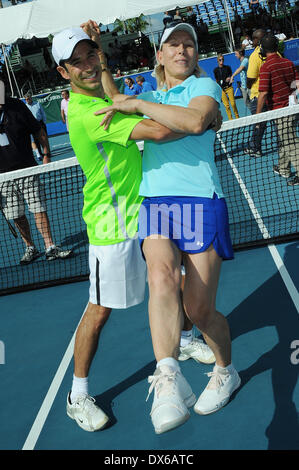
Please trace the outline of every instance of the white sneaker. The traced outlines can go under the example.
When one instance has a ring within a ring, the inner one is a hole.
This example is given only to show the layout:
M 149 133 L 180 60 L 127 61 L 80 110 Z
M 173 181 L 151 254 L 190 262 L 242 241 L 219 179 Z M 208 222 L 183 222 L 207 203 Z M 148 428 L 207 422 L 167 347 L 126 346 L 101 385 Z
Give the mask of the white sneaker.
M 206 364 L 210 364 L 215 362 L 215 357 L 210 347 L 201 340 L 194 338 L 189 344 L 184 347 L 180 347 L 180 352 L 178 360 L 183 361 L 190 359 L 188 358 L 192 358 L 196 361 Z
M 207 386 L 198 399 L 194 407 L 194 411 L 199 414 L 206 415 L 217 411 L 227 404 L 233 392 L 240 386 L 241 380 L 235 368 L 231 374 L 225 368 L 224 370 L 215 365 L 213 370 L 214 371 L 206 374 L 211 378 Z
M 192 391 L 191 387 L 183 376 L 181 371 L 165 365 L 161 365 L 156 370 L 153 376 L 149 376 L 148 381 L 151 384 L 146 401 L 154 388 L 154 398 L 151 413 L 152 422 L 156 433 L 159 434 L 170 430 L 184 423 L 190 416 L 188 408 L 193 406 L 196 401 L 196 398 Z
M 67 398 L 67 414 L 70 418 L 75 420 L 80 427 L 86 431 L 93 432 L 101 429 L 105 426 L 109 419 L 107 415 L 95 404 L 95 399 L 87 395 L 79 396 L 72 404 L 70 398 L 70 392 Z

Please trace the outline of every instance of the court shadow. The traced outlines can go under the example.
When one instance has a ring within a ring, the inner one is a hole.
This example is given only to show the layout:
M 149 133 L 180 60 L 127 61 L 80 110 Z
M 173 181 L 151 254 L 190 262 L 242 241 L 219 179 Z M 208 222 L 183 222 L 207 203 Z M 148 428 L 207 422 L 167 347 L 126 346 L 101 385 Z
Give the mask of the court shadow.
M 267 351 L 253 364 L 245 370 L 239 372 L 242 382 L 238 392 L 255 376 L 271 369 L 273 393 L 275 406 L 273 418 L 266 430 L 269 450 L 299 449 L 299 427 L 298 412 L 293 401 L 293 394 L 297 383 L 299 371 L 299 365 L 292 364 L 291 359 L 292 350 L 291 343 L 299 336 L 299 314 L 287 293 L 282 294 L 281 279 L 280 274 L 277 273 L 246 299 L 235 309 L 227 317 L 230 326 L 232 341 L 243 334 L 269 326 L 275 327 L 278 335 L 278 342 L 271 350 Z M 287 247 L 284 259 L 285 264 L 293 269 L 298 243 L 296 242 Z M 271 389 L 268 396 L 271 397 Z
M 74 250 L 83 247 L 87 247 L 87 252 L 88 250 L 88 239 L 86 230 L 83 230 L 79 232 L 66 237 L 61 241 L 60 245 L 64 247 L 65 246 L 71 246 Z
M 116 424 L 117 420 L 113 412 L 113 399 L 125 391 L 139 382 L 147 379 L 148 376 L 153 374 L 156 366 L 156 361 L 152 361 L 124 380 L 113 387 L 112 387 L 101 394 L 96 396 L 95 397 L 96 402 L 101 408 L 109 417 L 109 422 L 107 428 L 112 426 Z

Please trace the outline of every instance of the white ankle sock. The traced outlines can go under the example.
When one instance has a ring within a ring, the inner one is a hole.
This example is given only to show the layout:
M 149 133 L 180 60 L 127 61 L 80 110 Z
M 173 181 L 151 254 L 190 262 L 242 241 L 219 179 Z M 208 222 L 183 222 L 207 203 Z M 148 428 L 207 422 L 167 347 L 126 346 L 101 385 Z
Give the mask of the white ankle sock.
M 232 363 L 227 366 L 225 367 L 218 366 L 216 363 L 218 370 L 219 368 L 220 372 L 225 371 L 229 372 L 229 374 L 233 374 L 232 373 L 235 369 Z
M 46 248 L 46 252 L 48 252 L 54 248 L 55 248 L 55 244 L 51 245 L 50 246 Z
M 88 377 L 84 378 L 80 378 L 73 375 L 72 389 L 70 398 L 72 403 L 74 402 L 77 397 L 81 395 L 88 395 Z
M 193 329 L 189 330 L 182 330 L 181 333 L 180 346 L 183 347 L 187 346 L 193 339 Z
M 162 365 L 166 365 L 173 368 L 177 370 L 180 370 L 180 367 L 177 360 L 172 357 L 166 357 L 168 358 L 163 358 L 163 359 L 157 362 L 157 366 L 155 367 L 158 367 Z

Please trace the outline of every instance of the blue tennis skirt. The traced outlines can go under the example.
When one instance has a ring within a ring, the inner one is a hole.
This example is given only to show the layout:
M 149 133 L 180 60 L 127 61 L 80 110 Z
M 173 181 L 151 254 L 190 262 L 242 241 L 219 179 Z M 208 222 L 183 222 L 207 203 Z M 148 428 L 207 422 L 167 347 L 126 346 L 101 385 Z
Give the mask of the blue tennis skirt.
M 177 197 L 169 196 L 145 198 L 140 208 L 139 215 L 139 223 L 138 234 L 141 247 L 145 238 L 155 235 L 162 235 L 172 241 L 182 252 L 191 253 L 198 253 L 206 251 L 212 244 L 219 256 L 224 260 L 234 259 L 234 255 L 229 230 L 228 214 L 226 202 L 224 198 L 218 198 L 215 193 L 213 198 L 199 197 Z

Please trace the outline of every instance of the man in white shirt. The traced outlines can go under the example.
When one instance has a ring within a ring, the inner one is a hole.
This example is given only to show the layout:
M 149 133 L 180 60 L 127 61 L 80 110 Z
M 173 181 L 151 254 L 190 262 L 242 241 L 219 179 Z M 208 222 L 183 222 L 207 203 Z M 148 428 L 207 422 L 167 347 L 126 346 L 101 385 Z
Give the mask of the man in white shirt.
M 253 43 L 250 38 L 248 34 L 246 34 L 245 38 L 242 42 L 242 48 L 244 49 L 248 49 L 253 48 Z
M 69 98 L 70 100 L 69 90 L 63 90 L 61 93 L 62 98 L 61 105 L 61 115 L 63 123 L 66 124 L 67 130 L 68 130 L 67 114 L 68 106 Z

